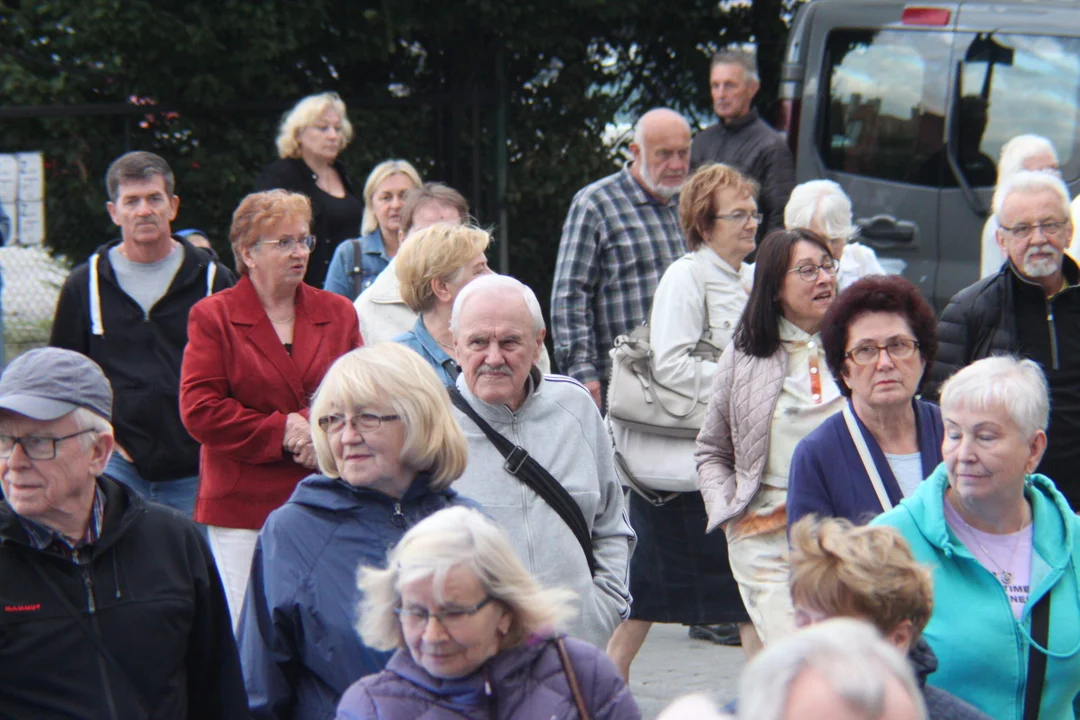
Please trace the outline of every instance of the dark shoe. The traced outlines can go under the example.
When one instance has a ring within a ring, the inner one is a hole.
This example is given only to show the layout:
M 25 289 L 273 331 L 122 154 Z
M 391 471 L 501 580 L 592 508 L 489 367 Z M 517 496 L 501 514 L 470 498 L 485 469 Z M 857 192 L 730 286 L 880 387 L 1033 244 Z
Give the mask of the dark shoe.
M 694 625 L 689 627 L 689 637 L 693 639 L 707 640 L 719 645 L 732 646 L 741 646 L 741 642 L 738 625 L 734 623 L 724 623 L 713 625 Z

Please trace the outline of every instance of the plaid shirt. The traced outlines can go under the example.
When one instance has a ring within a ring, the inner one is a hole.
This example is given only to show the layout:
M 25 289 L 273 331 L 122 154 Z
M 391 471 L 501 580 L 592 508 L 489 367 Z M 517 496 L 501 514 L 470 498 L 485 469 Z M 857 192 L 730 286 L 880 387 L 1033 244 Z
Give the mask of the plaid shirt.
M 49 551 L 63 556 L 77 563 L 85 562 L 84 554 L 77 551 L 96 542 L 100 535 L 105 505 L 105 497 L 100 485 L 96 485 L 90 520 L 82 537 L 78 542 L 73 543 L 62 534 L 38 522 L 19 516 L 20 521 L 26 532 L 31 546 L 38 551 Z
M 679 226 L 677 197 L 663 205 L 650 195 L 625 169 L 579 190 L 572 203 L 563 230 L 553 284 L 551 320 L 556 360 L 561 371 L 582 382 L 600 380 L 607 384 L 610 364 L 609 352 L 616 337 L 643 323 L 647 318 L 653 296 L 660 278 L 669 265 L 686 253 L 686 244 Z

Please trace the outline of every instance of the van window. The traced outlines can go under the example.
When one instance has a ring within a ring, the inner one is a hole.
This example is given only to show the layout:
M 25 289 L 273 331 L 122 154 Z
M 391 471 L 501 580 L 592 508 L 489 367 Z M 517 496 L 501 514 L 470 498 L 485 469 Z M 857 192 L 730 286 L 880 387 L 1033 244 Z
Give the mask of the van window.
M 1051 141 L 1058 153 L 1061 168 L 1076 168 L 1078 144 L 1076 119 L 1080 113 L 1080 38 L 993 33 L 973 35 L 964 34 L 957 37 L 963 63 L 961 92 L 965 100 L 978 99 L 985 104 L 987 119 L 979 147 L 980 151 L 996 160 L 1004 143 L 1017 135 L 1030 133 L 1044 136 Z
M 942 164 L 952 33 L 908 30 L 843 30 L 830 33 L 826 51 L 829 106 L 818 145 L 826 167 L 832 170 L 888 180 L 935 186 L 939 185 Z

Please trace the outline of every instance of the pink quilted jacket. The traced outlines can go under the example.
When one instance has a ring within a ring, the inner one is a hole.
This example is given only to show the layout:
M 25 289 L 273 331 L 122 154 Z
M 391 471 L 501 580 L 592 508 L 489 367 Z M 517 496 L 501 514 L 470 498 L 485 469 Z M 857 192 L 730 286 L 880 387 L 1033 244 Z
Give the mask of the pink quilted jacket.
M 782 348 L 769 358 L 758 358 L 739 351 L 732 344 L 721 356 L 714 379 L 703 425 L 698 435 L 695 455 L 698 471 L 698 485 L 708 513 L 708 533 L 745 509 L 759 488 L 766 464 L 771 422 L 787 371 L 788 353 Z

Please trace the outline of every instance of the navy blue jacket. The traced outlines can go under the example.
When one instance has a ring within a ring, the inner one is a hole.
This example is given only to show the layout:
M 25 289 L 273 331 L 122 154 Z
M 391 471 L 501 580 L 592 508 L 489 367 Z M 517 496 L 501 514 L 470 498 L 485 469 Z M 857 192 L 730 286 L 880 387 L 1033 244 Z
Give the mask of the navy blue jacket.
M 811 513 L 824 517 L 841 517 L 862 525 L 884 510 L 879 501 L 845 422 L 842 412 L 837 412 L 802 440 L 796 447 L 790 468 L 787 504 L 788 528 L 803 516 Z M 942 460 L 943 423 L 938 405 L 920 400 L 913 400 L 918 441 L 924 478 L 929 476 Z M 856 417 L 888 496 L 895 507 L 903 498 L 903 494 L 880 447 L 860 419 Z
M 340 697 L 356 679 L 382 670 L 392 653 L 375 651 L 363 645 L 356 632 L 356 609 L 360 596 L 356 586 L 357 569 L 363 565 L 385 566 L 387 553 L 413 524 L 441 509 L 457 504 L 476 505 L 451 490 L 436 492 L 429 489 L 430 475 L 421 473 L 400 501 L 384 494 L 316 474 L 303 479 L 285 505 L 271 513 L 257 540 L 245 603 L 239 624 L 238 641 L 252 718 L 332 719 Z

